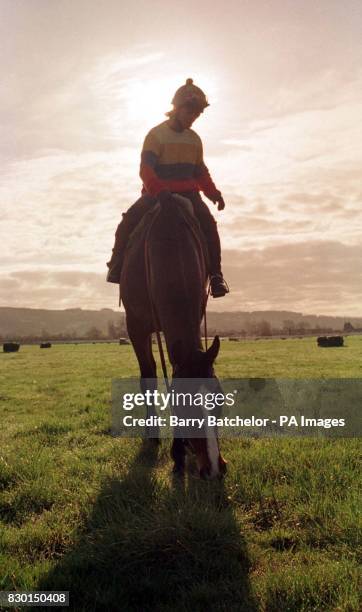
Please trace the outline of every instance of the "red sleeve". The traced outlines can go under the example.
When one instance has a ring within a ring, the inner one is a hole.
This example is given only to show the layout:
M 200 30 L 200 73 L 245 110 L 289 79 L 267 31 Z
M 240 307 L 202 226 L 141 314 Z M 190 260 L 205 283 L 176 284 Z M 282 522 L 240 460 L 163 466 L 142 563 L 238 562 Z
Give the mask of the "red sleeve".
M 157 164 L 161 149 L 160 143 L 153 129 L 147 135 L 144 141 L 141 156 L 140 174 L 144 187 L 148 194 L 154 197 L 158 195 L 159 192 L 165 189 L 163 182 L 159 179 L 155 171 L 155 168 Z
M 140 172 L 140 177 L 147 192 L 147 193 L 153 197 L 156 197 L 159 193 L 161 191 L 165 189 L 163 182 L 158 178 L 153 168 L 149 165 L 141 161 Z
M 199 173 L 197 177 L 197 181 L 200 189 L 206 196 L 211 196 L 215 195 L 218 190 L 211 177 L 206 165 L 202 162 L 200 165 Z
M 217 188 L 213 181 L 211 177 L 208 169 L 204 162 L 203 155 L 203 148 L 201 139 L 198 139 L 198 152 L 197 167 L 195 173 L 195 177 L 197 181 L 199 189 L 207 196 L 205 197 L 214 196 L 218 192 Z

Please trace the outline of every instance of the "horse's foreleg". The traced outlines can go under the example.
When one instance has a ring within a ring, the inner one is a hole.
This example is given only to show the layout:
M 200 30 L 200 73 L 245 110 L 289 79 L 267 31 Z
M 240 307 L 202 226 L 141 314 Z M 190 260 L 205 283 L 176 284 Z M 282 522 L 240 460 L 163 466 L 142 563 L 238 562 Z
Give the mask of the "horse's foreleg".
M 173 470 L 174 474 L 183 475 L 185 468 L 185 444 L 183 439 L 174 437 L 173 442 L 171 449 L 171 457 L 174 462 Z
M 132 317 L 127 314 L 127 330 L 137 358 L 140 370 L 141 379 L 145 379 L 149 378 L 153 379 L 157 379 L 156 363 L 152 351 L 152 335 L 150 329 L 145 327 L 140 320 Z
M 142 392 L 150 391 L 152 392 L 157 389 L 157 374 L 156 363 L 152 351 L 152 336 L 150 332 L 143 330 L 139 323 L 130 324 L 129 320 L 127 320 L 128 333 L 134 349 L 139 365 L 141 377 L 140 384 Z M 159 427 L 150 425 L 146 429 L 147 437 L 156 440 L 159 438 Z M 153 403 L 147 403 L 147 418 L 152 417 L 158 417 Z

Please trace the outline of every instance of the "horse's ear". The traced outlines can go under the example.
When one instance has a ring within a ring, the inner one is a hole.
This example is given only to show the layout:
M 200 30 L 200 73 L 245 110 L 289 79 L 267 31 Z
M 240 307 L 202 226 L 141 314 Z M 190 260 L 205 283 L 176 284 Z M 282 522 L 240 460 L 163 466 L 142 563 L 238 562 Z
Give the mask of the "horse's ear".
M 183 360 L 182 341 L 179 339 L 172 345 L 170 353 L 170 356 L 172 364 L 175 365 L 182 366 L 183 362 Z
M 213 364 L 215 360 L 216 359 L 220 349 L 220 341 L 219 336 L 216 335 L 210 348 L 206 351 L 207 359 L 210 364 Z

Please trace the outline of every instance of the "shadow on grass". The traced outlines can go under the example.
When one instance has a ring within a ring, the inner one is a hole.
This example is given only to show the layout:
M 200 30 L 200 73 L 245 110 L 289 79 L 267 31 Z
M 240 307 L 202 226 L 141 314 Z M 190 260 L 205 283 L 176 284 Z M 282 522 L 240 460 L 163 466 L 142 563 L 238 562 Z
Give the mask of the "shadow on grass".
M 70 590 L 70 609 L 87 612 L 100 610 L 129 612 L 164 611 L 181 612 L 224 611 L 252 612 L 258 609 L 251 593 L 248 575 L 249 563 L 245 544 L 224 491 L 223 482 L 209 483 L 190 478 L 184 480 L 175 477 L 170 486 L 156 478 L 154 471 L 158 458 L 159 448 L 143 441 L 124 480 L 109 479 L 103 485 L 90 516 L 74 547 L 36 587 L 40 590 Z

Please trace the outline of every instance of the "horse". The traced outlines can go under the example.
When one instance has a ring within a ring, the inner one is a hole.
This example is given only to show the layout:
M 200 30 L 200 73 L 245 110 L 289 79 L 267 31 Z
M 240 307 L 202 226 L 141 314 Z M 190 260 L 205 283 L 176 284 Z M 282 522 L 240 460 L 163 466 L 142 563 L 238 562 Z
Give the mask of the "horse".
M 125 310 L 127 330 L 139 364 L 142 390 L 157 387 L 156 363 L 152 351 L 152 332 L 163 331 L 169 360 L 172 366 L 172 386 L 180 379 L 201 379 L 205 387 L 205 379 L 210 379 L 214 387 L 218 383 L 213 366 L 220 348 L 220 342 L 217 335 L 207 350 L 203 351 L 200 327 L 207 301 L 208 264 L 206 243 L 195 215 L 190 200 L 175 194 L 172 201 L 162 204 L 158 202 L 151 208 L 133 233 L 126 251 L 120 279 L 121 295 Z M 186 449 L 191 450 L 196 456 L 199 475 L 203 478 L 221 478 L 226 471 L 226 462 L 220 452 L 216 426 L 208 430 L 206 437 L 183 439 L 174 435 L 171 451 L 171 456 L 174 462 L 173 471 L 178 474 L 184 474 Z M 148 416 L 156 414 L 154 407 L 148 407 Z M 159 431 L 154 431 L 152 437 L 157 438 Z

